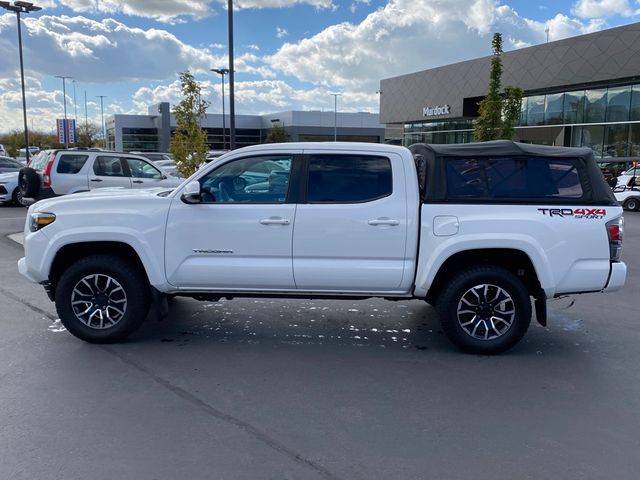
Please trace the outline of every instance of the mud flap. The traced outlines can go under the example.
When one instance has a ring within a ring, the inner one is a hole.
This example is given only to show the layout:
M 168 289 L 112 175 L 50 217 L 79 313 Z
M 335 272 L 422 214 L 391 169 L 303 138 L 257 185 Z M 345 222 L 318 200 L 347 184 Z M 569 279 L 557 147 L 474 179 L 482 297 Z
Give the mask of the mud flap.
M 547 306 L 546 297 L 543 291 L 539 290 L 534 296 L 534 304 L 535 308 L 536 318 L 539 324 L 545 327 L 547 326 Z
M 169 307 L 168 303 L 167 296 L 156 289 L 152 287 L 151 292 L 153 307 L 155 311 L 157 320 L 160 321 L 166 319 L 169 313 Z

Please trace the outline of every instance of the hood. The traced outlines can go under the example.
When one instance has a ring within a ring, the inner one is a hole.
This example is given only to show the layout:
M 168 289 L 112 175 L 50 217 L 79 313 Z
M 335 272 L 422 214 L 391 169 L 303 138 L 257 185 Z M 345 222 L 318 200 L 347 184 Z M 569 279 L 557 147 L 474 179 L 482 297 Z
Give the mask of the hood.
M 116 201 L 126 203 L 130 200 L 135 204 L 142 201 L 165 198 L 167 195 L 161 196 L 157 195 L 163 192 L 171 192 L 171 188 L 156 187 L 147 189 L 132 189 L 120 187 L 113 187 L 111 188 L 101 188 L 86 192 L 77 193 L 43 200 L 39 201 L 32 205 L 33 211 L 44 211 L 65 205 L 77 205 L 83 203 L 94 203 L 104 200 L 112 202 Z

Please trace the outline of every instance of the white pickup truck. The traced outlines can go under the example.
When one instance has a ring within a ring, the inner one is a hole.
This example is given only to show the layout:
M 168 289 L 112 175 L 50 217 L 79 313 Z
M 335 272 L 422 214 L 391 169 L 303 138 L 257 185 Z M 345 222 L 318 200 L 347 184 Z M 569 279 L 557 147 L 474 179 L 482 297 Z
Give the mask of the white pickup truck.
M 40 201 L 30 207 L 25 228 L 25 257 L 18 262 L 21 274 L 44 285 L 69 333 L 89 342 L 117 342 L 133 332 L 144 320 L 152 303 L 166 316 L 168 296 L 179 295 L 202 299 L 244 296 L 256 297 L 421 299 L 437 307 L 445 335 L 464 351 L 488 354 L 499 353 L 519 342 L 530 324 L 533 298 L 537 320 L 546 324 L 546 300 L 563 295 L 618 290 L 625 284 L 626 266 L 620 260 L 623 232 L 622 210 L 600 172 L 590 150 L 534 146 L 503 141 L 478 144 L 397 146 L 353 143 L 295 143 L 262 145 L 231 151 L 205 167 L 174 190 L 129 190 L 107 189 Z

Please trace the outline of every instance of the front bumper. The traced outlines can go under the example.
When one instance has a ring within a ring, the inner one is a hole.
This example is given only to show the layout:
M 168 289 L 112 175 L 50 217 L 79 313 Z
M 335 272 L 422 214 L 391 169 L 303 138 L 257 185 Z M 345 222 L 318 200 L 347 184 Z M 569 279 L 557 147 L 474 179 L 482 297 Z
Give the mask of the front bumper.
M 611 268 L 610 275 L 607 284 L 603 290 L 603 292 L 611 292 L 619 290 L 623 288 L 625 284 L 626 278 L 627 268 L 625 263 L 621 262 L 611 262 Z
M 29 270 L 27 266 L 26 259 L 27 258 L 23 257 L 18 261 L 18 267 L 19 273 L 25 277 L 29 280 L 34 283 L 39 283 L 41 282 L 33 273 L 29 272 Z

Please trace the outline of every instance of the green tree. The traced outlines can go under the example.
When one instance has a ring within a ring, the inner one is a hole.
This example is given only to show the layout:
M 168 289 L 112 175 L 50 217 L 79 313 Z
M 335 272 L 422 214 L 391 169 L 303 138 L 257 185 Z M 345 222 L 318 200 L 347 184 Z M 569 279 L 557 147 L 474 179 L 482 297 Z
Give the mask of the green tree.
M 265 143 L 282 143 L 289 142 L 290 138 L 283 125 L 278 124 L 274 124 L 270 130 L 265 140 Z
M 90 148 L 95 146 L 98 141 L 99 136 L 101 136 L 102 132 L 102 128 L 98 125 L 94 123 L 87 123 L 81 122 L 77 127 L 77 142 L 76 146 L 81 147 Z M 103 144 L 101 140 L 100 145 L 101 147 Z
M 501 56 L 503 52 L 502 47 L 502 37 L 500 33 L 494 33 L 492 40 L 493 57 L 491 61 L 491 66 L 488 93 L 479 105 L 479 116 L 474 120 L 473 131 L 475 141 L 485 141 L 499 139 L 512 139 L 515 127 L 520 117 L 522 97 L 523 92 L 521 88 L 507 85 L 501 93 L 501 79 L 503 71 Z
M 207 134 L 201 127 L 201 121 L 205 114 L 209 103 L 201 99 L 201 87 L 189 71 L 180 73 L 181 91 L 183 99 L 174 108 L 174 113 L 176 120 L 176 129 L 171 141 L 170 150 L 177 164 L 178 169 L 186 178 L 193 174 L 205 160 L 208 148 L 207 143 Z

